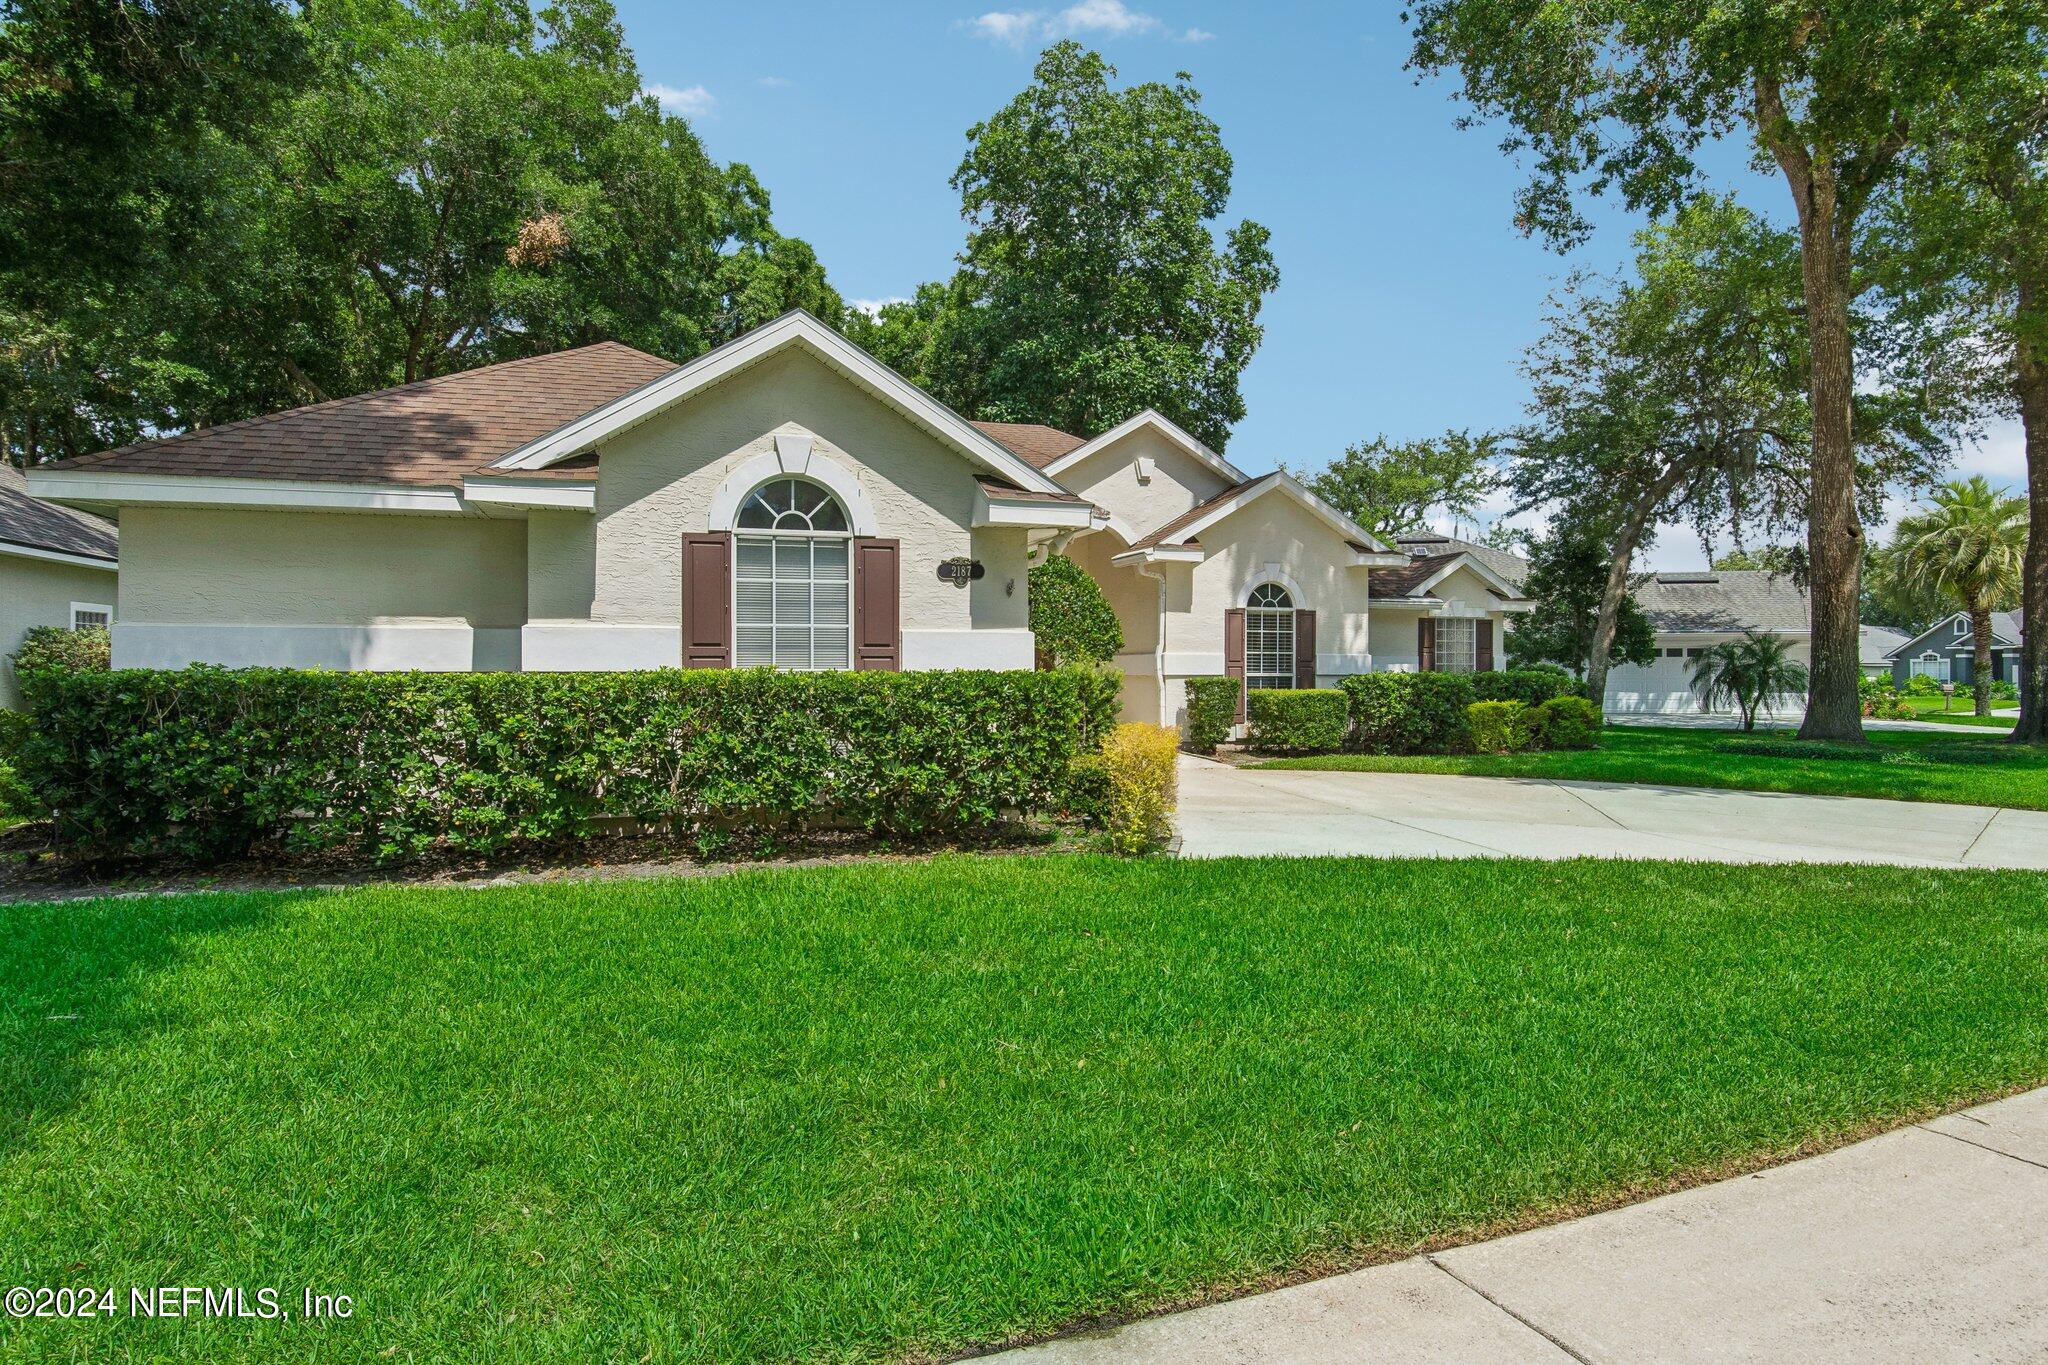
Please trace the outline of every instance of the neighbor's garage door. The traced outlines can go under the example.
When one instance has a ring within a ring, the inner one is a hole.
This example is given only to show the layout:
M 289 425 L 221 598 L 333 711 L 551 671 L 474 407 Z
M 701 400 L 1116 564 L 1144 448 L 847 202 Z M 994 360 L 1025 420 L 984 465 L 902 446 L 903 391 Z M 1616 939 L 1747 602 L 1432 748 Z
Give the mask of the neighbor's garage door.
M 1691 662 L 1684 649 L 1661 649 L 1655 662 L 1646 666 L 1622 665 L 1610 671 L 1605 702 L 1607 711 L 1617 714 L 1696 714 L 1702 709 L 1690 685 Z

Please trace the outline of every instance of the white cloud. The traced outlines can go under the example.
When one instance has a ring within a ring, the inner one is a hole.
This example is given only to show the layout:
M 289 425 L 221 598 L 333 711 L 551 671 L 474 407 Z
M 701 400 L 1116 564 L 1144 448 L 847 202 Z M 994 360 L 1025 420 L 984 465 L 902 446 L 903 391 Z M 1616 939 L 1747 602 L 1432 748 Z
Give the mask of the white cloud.
M 901 296 L 892 296 L 880 298 L 846 300 L 847 306 L 872 317 L 878 314 L 883 307 L 893 304 L 911 302 L 908 298 Z
M 1129 8 L 1122 0 L 1079 0 L 1054 14 L 1040 9 L 988 12 L 959 24 L 976 36 L 1007 45 L 1021 47 L 1029 43 L 1082 35 L 1121 37 L 1151 33 L 1162 29 L 1162 22 L 1151 14 Z M 1178 42 L 1205 42 L 1216 36 L 1206 30 L 1192 27 L 1172 35 Z
M 691 119 L 701 118 L 710 114 L 717 104 L 716 98 L 701 84 L 683 88 L 657 83 L 644 87 L 644 92 L 654 97 L 665 112 Z
M 771 89 L 778 89 L 787 88 L 793 85 L 793 81 L 786 77 L 770 75 L 757 78 L 756 84 L 761 87 Z
M 987 12 L 963 24 L 977 36 L 1013 46 L 1021 46 L 1043 31 L 1043 13 L 1039 11 Z
M 1131 10 L 1119 0 L 1081 0 L 1061 12 L 1057 19 L 1063 33 L 1099 32 L 1117 36 L 1151 31 L 1159 26 L 1159 21 L 1151 15 Z

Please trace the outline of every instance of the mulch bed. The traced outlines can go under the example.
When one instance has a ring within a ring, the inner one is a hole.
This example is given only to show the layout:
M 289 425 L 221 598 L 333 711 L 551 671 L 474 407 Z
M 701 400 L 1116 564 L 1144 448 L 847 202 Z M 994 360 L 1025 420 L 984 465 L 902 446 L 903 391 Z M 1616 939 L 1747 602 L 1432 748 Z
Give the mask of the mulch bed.
M 691 841 L 671 837 L 618 834 L 583 841 L 572 847 L 528 847 L 487 858 L 449 854 L 392 866 L 347 851 L 298 856 L 281 849 L 258 849 L 241 858 L 202 866 L 172 857 L 84 857 L 55 847 L 46 823 L 28 822 L 0 831 L 0 904 L 203 891 L 239 892 L 397 885 L 467 888 L 535 883 L 713 875 L 766 866 L 808 866 L 870 861 L 911 861 L 949 852 L 1013 855 L 1077 851 L 1087 836 L 1065 825 L 1007 826 L 994 837 L 969 843 L 943 840 L 883 840 L 855 831 L 831 831 L 757 841 L 749 847 L 736 840 L 713 856 L 701 853 Z

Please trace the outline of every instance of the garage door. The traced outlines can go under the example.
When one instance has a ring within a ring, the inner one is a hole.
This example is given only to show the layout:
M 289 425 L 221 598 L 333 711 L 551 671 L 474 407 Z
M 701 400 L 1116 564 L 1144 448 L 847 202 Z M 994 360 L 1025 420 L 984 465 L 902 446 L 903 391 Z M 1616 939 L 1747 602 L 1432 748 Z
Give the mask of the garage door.
M 1651 665 L 1622 665 L 1609 672 L 1605 703 L 1607 711 L 1617 714 L 1696 714 L 1702 709 L 1690 685 L 1691 660 L 1681 651 L 1664 650 Z

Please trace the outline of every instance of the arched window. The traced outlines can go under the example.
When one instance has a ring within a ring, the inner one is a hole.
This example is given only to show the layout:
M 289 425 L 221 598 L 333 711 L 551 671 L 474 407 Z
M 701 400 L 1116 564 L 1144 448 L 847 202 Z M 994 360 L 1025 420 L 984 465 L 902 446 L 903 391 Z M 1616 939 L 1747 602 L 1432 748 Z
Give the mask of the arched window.
M 769 666 L 798 670 L 845 669 L 851 662 L 851 535 L 845 510 L 828 490 L 805 478 L 777 477 L 756 488 L 742 503 L 735 521 L 734 625 L 735 663 L 741 667 Z
M 1249 689 L 1295 687 L 1295 605 L 1288 590 L 1275 582 L 1255 586 L 1248 599 L 1246 614 L 1246 684 Z

